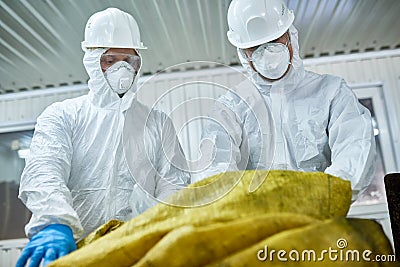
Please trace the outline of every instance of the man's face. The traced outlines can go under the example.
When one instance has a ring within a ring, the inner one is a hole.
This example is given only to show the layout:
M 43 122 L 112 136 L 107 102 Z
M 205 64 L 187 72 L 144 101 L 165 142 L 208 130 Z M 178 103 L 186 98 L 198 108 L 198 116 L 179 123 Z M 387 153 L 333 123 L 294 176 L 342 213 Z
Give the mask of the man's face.
M 275 81 L 279 80 L 285 76 L 288 72 L 290 68 L 290 64 L 288 67 L 285 73 L 280 77 L 276 79 L 270 79 L 264 76 L 258 72 L 255 68 L 251 59 L 253 54 L 261 45 L 253 47 L 244 49 L 242 49 L 242 50 L 245 56 L 246 60 L 248 60 L 250 67 L 256 72 L 264 79 L 268 81 Z M 289 32 L 286 32 L 280 37 L 268 43 L 280 43 L 284 45 L 287 45 L 290 55 L 290 61 L 292 61 L 293 56 L 293 52 L 292 47 L 290 41 L 290 37 Z
M 101 68 L 103 72 L 104 73 L 108 68 L 114 64 L 119 61 L 124 61 L 131 65 L 137 73 L 139 71 L 141 64 L 141 59 L 135 49 L 127 48 L 110 48 L 101 56 L 100 61 Z

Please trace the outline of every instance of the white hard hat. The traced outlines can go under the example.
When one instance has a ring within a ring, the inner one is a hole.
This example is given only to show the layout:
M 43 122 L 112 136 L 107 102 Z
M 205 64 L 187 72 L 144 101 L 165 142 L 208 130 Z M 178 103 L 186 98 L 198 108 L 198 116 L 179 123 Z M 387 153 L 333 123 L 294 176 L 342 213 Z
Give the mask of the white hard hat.
M 82 49 L 91 48 L 124 48 L 143 49 L 147 49 L 140 40 L 140 33 L 138 25 L 134 18 L 131 15 L 116 8 L 108 8 L 108 9 L 98 12 L 92 15 L 87 22 L 85 29 L 85 39 L 82 43 Z
M 294 15 L 292 10 L 288 10 L 284 1 L 280 0 L 233 0 L 229 6 L 227 18 L 228 20 L 229 29 L 227 33 L 228 39 L 233 45 L 239 48 L 247 48 L 257 46 L 269 42 L 278 38 L 286 32 L 292 24 L 294 20 Z

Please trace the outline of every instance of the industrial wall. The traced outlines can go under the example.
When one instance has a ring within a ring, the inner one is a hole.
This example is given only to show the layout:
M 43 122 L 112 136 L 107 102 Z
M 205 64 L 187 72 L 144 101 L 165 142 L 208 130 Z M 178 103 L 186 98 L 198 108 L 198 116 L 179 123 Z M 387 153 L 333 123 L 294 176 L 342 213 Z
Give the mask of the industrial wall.
M 337 75 L 342 77 L 350 84 L 355 83 L 384 82 L 384 88 L 385 99 L 389 112 L 389 116 L 393 129 L 400 129 L 400 49 L 394 50 L 321 58 L 304 60 L 305 68 L 320 73 L 327 73 Z M 51 103 L 83 94 L 87 92 L 87 85 L 76 85 L 63 89 L 57 88 L 0 95 L 0 132 L 4 132 L 6 128 L 17 125 L 27 124 L 34 122 L 43 109 Z M 171 88 L 171 85 L 183 83 L 187 81 L 202 80 L 211 80 L 231 86 L 235 85 L 240 78 L 238 72 L 233 71 L 220 71 L 216 69 L 210 70 L 196 70 L 183 73 L 160 74 L 155 78 L 142 77 L 140 81 L 141 83 L 145 82 L 146 91 L 153 91 L 154 96 L 160 95 L 160 92 Z M 399 141 L 395 140 L 398 146 Z

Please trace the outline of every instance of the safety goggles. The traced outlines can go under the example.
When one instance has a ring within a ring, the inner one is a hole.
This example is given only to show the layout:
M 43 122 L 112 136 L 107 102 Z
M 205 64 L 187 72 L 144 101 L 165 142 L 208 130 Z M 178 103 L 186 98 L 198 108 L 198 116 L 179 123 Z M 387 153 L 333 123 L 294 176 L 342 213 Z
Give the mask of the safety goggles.
M 271 42 L 263 44 L 255 48 L 251 49 L 252 48 L 246 49 L 239 49 L 240 53 L 241 53 L 242 57 L 248 61 L 255 61 L 255 59 L 260 58 L 264 55 L 265 51 L 274 54 L 278 54 L 282 52 L 286 49 L 287 49 L 290 43 L 290 37 L 289 33 L 285 39 L 284 38 L 285 43 L 277 42 Z M 249 56 L 246 52 L 245 50 L 250 51 L 251 55 Z
M 117 62 L 121 61 L 125 61 L 126 62 L 133 67 L 135 71 L 139 71 L 139 70 L 141 66 L 141 57 L 137 55 L 128 54 L 120 53 L 112 53 L 108 54 L 103 54 L 100 59 L 100 64 L 103 71 L 107 70 L 108 68 Z

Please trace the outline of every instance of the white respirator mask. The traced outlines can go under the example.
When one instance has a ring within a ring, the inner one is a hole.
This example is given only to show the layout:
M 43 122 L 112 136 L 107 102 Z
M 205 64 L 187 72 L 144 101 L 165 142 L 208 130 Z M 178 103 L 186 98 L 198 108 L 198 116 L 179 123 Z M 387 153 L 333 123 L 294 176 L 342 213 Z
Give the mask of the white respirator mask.
M 256 71 L 263 76 L 269 79 L 279 79 L 284 75 L 288 68 L 289 64 L 291 64 L 290 59 L 290 53 L 288 48 L 289 40 L 286 44 L 278 43 L 268 43 L 261 45 L 252 53 L 251 57 L 248 57 L 244 51 L 240 49 L 242 56 L 249 61 L 251 61 Z
M 287 69 L 290 63 L 290 55 L 289 51 L 287 47 L 281 44 L 276 44 L 284 47 L 278 51 L 271 50 L 270 48 L 263 49 L 263 51 L 256 54 L 257 50 L 253 54 L 253 64 L 255 69 L 263 76 L 269 79 L 277 79 L 283 76 Z
M 134 81 L 136 74 L 135 70 L 131 65 L 124 61 L 118 61 L 108 68 L 104 73 L 105 78 L 113 91 L 118 94 L 123 94 L 127 92 L 131 87 Z

